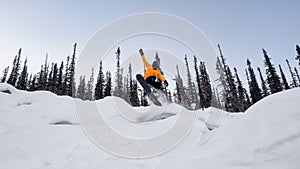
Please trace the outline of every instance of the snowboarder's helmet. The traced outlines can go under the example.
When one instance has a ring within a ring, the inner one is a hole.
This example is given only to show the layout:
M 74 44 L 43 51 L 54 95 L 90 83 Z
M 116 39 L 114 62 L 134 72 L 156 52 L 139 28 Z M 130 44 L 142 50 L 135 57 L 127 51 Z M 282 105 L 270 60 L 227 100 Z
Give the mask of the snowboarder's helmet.
M 153 61 L 152 66 L 154 69 L 160 68 L 159 67 L 159 65 L 157 61 Z

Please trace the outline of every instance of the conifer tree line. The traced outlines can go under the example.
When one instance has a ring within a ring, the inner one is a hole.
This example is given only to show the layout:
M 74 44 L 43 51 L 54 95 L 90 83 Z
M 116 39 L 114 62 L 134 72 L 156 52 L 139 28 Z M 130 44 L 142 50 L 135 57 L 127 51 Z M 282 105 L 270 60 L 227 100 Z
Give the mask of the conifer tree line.
M 48 54 L 46 54 L 45 63 L 41 67 L 40 71 L 38 73 L 29 75 L 27 63 L 27 57 L 25 60 L 22 69 L 21 66 L 21 55 L 22 49 L 19 49 L 18 53 L 15 57 L 13 63 L 12 69 L 10 75 L 8 76 L 9 67 L 5 68 L 1 81 L 3 83 L 5 82 L 21 90 L 33 91 L 40 90 L 45 90 L 50 91 L 58 95 L 67 95 L 73 97 L 75 96 L 75 81 L 74 77 L 75 71 L 76 42 L 73 47 L 73 53 L 71 58 L 68 56 L 65 63 L 62 61 L 60 64 L 56 63 L 48 64 Z
M 252 105 L 268 95 L 300 86 L 300 79 L 298 71 L 300 66 L 300 47 L 296 44 L 296 57 L 292 59 L 296 61 L 299 67 L 291 67 L 289 59 L 284 60 L 289 74 L 288 76 L 280 63 L 277 68 L 271 61 L 271 58 L 265 49 L 262 50 L 265 68 L 254 68 L 249 58 L 245 62 L 245 76 L 247 80 L 248 88 L 245 88 L 236 68 L 231 68 L 227 63 L 220 46 L 218 44 L 219 53 L 216 64 L 216 71 L 219 75 L 218 79 L 211 79 L 219 82 L 219 86 L 213 87 L 206 68 L 204 61 L 199 61 L 197 57 L 193 55 L 193 64 L 189 64 L 187 55 L 183 57 L 186 67 L 186 75 L 187 79 L 182 79 L 182 73 L 177 64 L 176 68 L 177 72 L 174 78 L 175 90 L 165 90 L 164 92 L 169 102 L 173 102 L 184 106 L 189 109 L 202 109 L 212 107 L 223 109 L 229 112 L 243 112 Z M 6 67 L 3 71 L 1 82 L 10 84 L 18 89 L 30 91 L 43 90 L 49 91 L 59 95 L 65 95 L 86 100 L 97 100 L 102 99 L 108 96 L 116 96 L 122 98 L 133 106 L 145 106 L 149 105 L 145 92 L 139 85 L 132 74 L 132 65 L 121 65 L 121 50 L 118 46 L 115 53 L 116 59 L 116 69 L 113 73 L 115 81 L 112 81 L 112 73 L 110 70 L 104 71 L 102 60 L 99 61 L 98 73 L 95 80 L 95 69 L 91 69 L 90 77 L 80 76 L 77 87 L 75 83 L 76 53 L 76 42 L 73 46 L 72 56 L 67 56 L 66 60 L 59 63 L 49 63 L 47 54 L 39 72 L 34 74 L 29 74 L 27 62 L 28 58 L 24 59 L 23 66 L 21 60 L 22 49 L 20 49 L 14 58 L 10 73 L 9 72 L 10 66 Z M 157 52 L 153 58 L 160 63 L 160 58 Z M 123 66 L 128 66 L 128 72 L 124 72 Z M 194 76 L 192 72 L 196 72 Z
M 257 67 L 257 69 L 253 68 L 253 67 L 249 58 L 246 61 L 246 66 L 245 73 L 249 89 L 247 91 L 243 86 L 243 84 L 240 79 L 236 68 L 234 68 L 235 75 L 233 77 L 231 73 L 231 68 L 227 65 L 226 60 L 219 45 L 218 44 L 219 51 L 219 55 L 217 59 L 216 69 L 219 76 L 218 80 L 220 84 L 222 91 L 220 91 L 220 98 L 221 102 L 218 102 L 221 104 L 219 108 L 222 108 L 230 112 L 243 112 L 252 105 L 263 98 L 271 94 L 297 87 L 300 85 L 300 81 L 298 71 L 299 68 L 291 68 L 290 63 L 288 59 L 285 60 L 288 68 L 289 76 L 291 81 L 285 73 L 280 64 L 278 65 L 277 70 L 275 65 L 271 62 L 271 58 L 265 49 L 262 49 L 263 59 L 264 57 L 264 62 L 265 79 L 263 75 L 263 69 Z M 296 58 L 294 58 L 298 63 L 300 68 L 300 50 L 299 45 L 296 45 Z M 256 80 L 259 79 L 260 83 Z M 256 77 L 258 74 L 258 78 Z

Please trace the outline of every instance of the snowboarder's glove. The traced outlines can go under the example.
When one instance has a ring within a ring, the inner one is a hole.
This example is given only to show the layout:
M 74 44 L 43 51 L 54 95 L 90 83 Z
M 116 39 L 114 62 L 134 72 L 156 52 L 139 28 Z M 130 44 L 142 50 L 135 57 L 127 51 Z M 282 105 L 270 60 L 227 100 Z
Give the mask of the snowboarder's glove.
M 139 49 L 139 52 L 141 56 L 145 54 L 144 53 L 142 49 Z
M 166 79 L 164 82 L 165 87 L 166 86 L 168 86 L 168 83 Z

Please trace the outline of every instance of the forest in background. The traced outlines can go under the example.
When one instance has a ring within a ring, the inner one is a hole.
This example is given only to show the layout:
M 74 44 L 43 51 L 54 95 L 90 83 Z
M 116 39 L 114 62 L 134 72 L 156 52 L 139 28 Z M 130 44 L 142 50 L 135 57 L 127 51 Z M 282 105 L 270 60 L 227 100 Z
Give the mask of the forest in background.
M 183 58 L 186 65 L 186 73 L 187 80 L 183 80 L 177 65 L 176 70 L 176 76 L 174 77 L 175 89 L 164 89 L 164 93 L 169 101 L 179 104 L 189 109 L 203 109 L 209 107 L 214 107 L 223 109 L 229 112 L 243 112 L 252 105 L 266 96 L 285 90 L 300 86 L 300 79 L 298 71 L 300 67 L 300 48 L 297 44 L 295 57 L 291 59 L 298 63 L 299 67 L 291 67 L 289 59 L 282 60 L 287 66 L 289 70 L 283 70 L 281 64 L 275 66 L 268 55 L 266 50 L 262 49 L 263 56 L 264 68 L 253 68 L 250 58 L 246 60 L 245 74 L 239 75 L 236 68 L 228 65 L 221 49 L 220 45 L 218 45 L 219 55 L 217 56 L 216 68 L 219 78 L 215 80 L 221 85 L 213 87 L 205 66 L 205 61 L 198 61 L 196 56 L 193 56 L 193 67 L 188 61 L 188 57 L 186 54 Z M 122 98 L 133 106 L 148 106 L 149 104 L 144 91 L 138 84 L 135 78 L 132 74 L 132 65 L 129 63 L 128 72 L 124 72 L 121 63 L 121 50 L 119 46 L 115 51 L 116 59 L 116 67 L 114 73 L 114 81 L 112 81 L 112 74 L 111 70 L 103 71 L 102 60 L 99 61 L 98 75 L 96 80 L 94 79 L 95 73 L 94 69 L 92 68 L 90 77 L 80 76 L 77 86 L 75 82 L 76 58 L 76 52 L 77 42 L 73 46 L 73 52 L 71 56 L 67 56 L 66 60 L 59 63 L 49 63 L 47 54 L 44 62 L 41 66 L 40 71 L 34 74 L 28 72 L 27 57 L 25 59 L 22 67 L 21 57 L 22 49 L 19 50 L 13 61 L 12 67 L 8 66 L 3 70 L 3 74 L 1 79 L 1 83 L 7 83 L 21 90 L 32 91 L 43 90 L 52 92 L 58 95 L 65 95 L 86 100 L 98 100 L 108 96 L 116 96 Z M 241 79 L 244 75 L 247 80 L 247 89 L 245 88 Z M 154 57 L 156 61 L 160 62 L 159 52 Z M 195 74 L 191 74 L 191 69 L 194 69 Z

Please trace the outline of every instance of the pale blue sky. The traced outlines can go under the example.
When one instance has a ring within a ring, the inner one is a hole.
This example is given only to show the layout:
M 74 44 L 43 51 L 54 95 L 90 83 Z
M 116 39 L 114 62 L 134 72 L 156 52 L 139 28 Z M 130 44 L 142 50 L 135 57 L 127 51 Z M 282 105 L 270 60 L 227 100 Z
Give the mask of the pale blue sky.
M 226 1 L 216 0 L 207 0 L 203 1 L 199 0 L 184 1 L 174 0 L 163 1 L 155 0 L 150 1 L 142 0 L 120 1 L 115 0 L 105 1 L 66 1 L 56 0 L 48 1 L 30 0 L 26 1 L 8 0 L 2 0 L 0 3 L 0 68 L 1 72 L 7 65 L 10 65 L 19 48 L 23 47 L 23 59 L 28 55 L 29 63 L 29 71 L 36 72 L 39 68 L 40 64 L 44 61 L 45 53 L 49 53 L 50 61 L 58 61 L 65 60 L 66 56 L 72 54 L 72 43 L 78 42 L 78 53 L 93 34 L 106 24 L 123 16 L 140 12 L 163 12 L 178 16 L 187 20 L 195 25 L 211 40 L 213 45 L 221 44 L 228 63 L 233 66 L 237 66 L 240 73 L 244 75 L 244 71 L 246 58 L 251 58 L 254 67 L 263 66 L 263 56 L 260 48 L 265 48 L 269 53 L 272 58 L 273 63 L 277 65 L 281 63 L 285 65 L 285 59 L 289 58 L 295 67 L 296 63 L 293 59 L 295 56 L 295 45 L 300 43 L 299 1 L 293 0 L 282 1 L 276 0 L 261 1 L 257 0 L 248 1 L 244 0 L 230 0 Z

